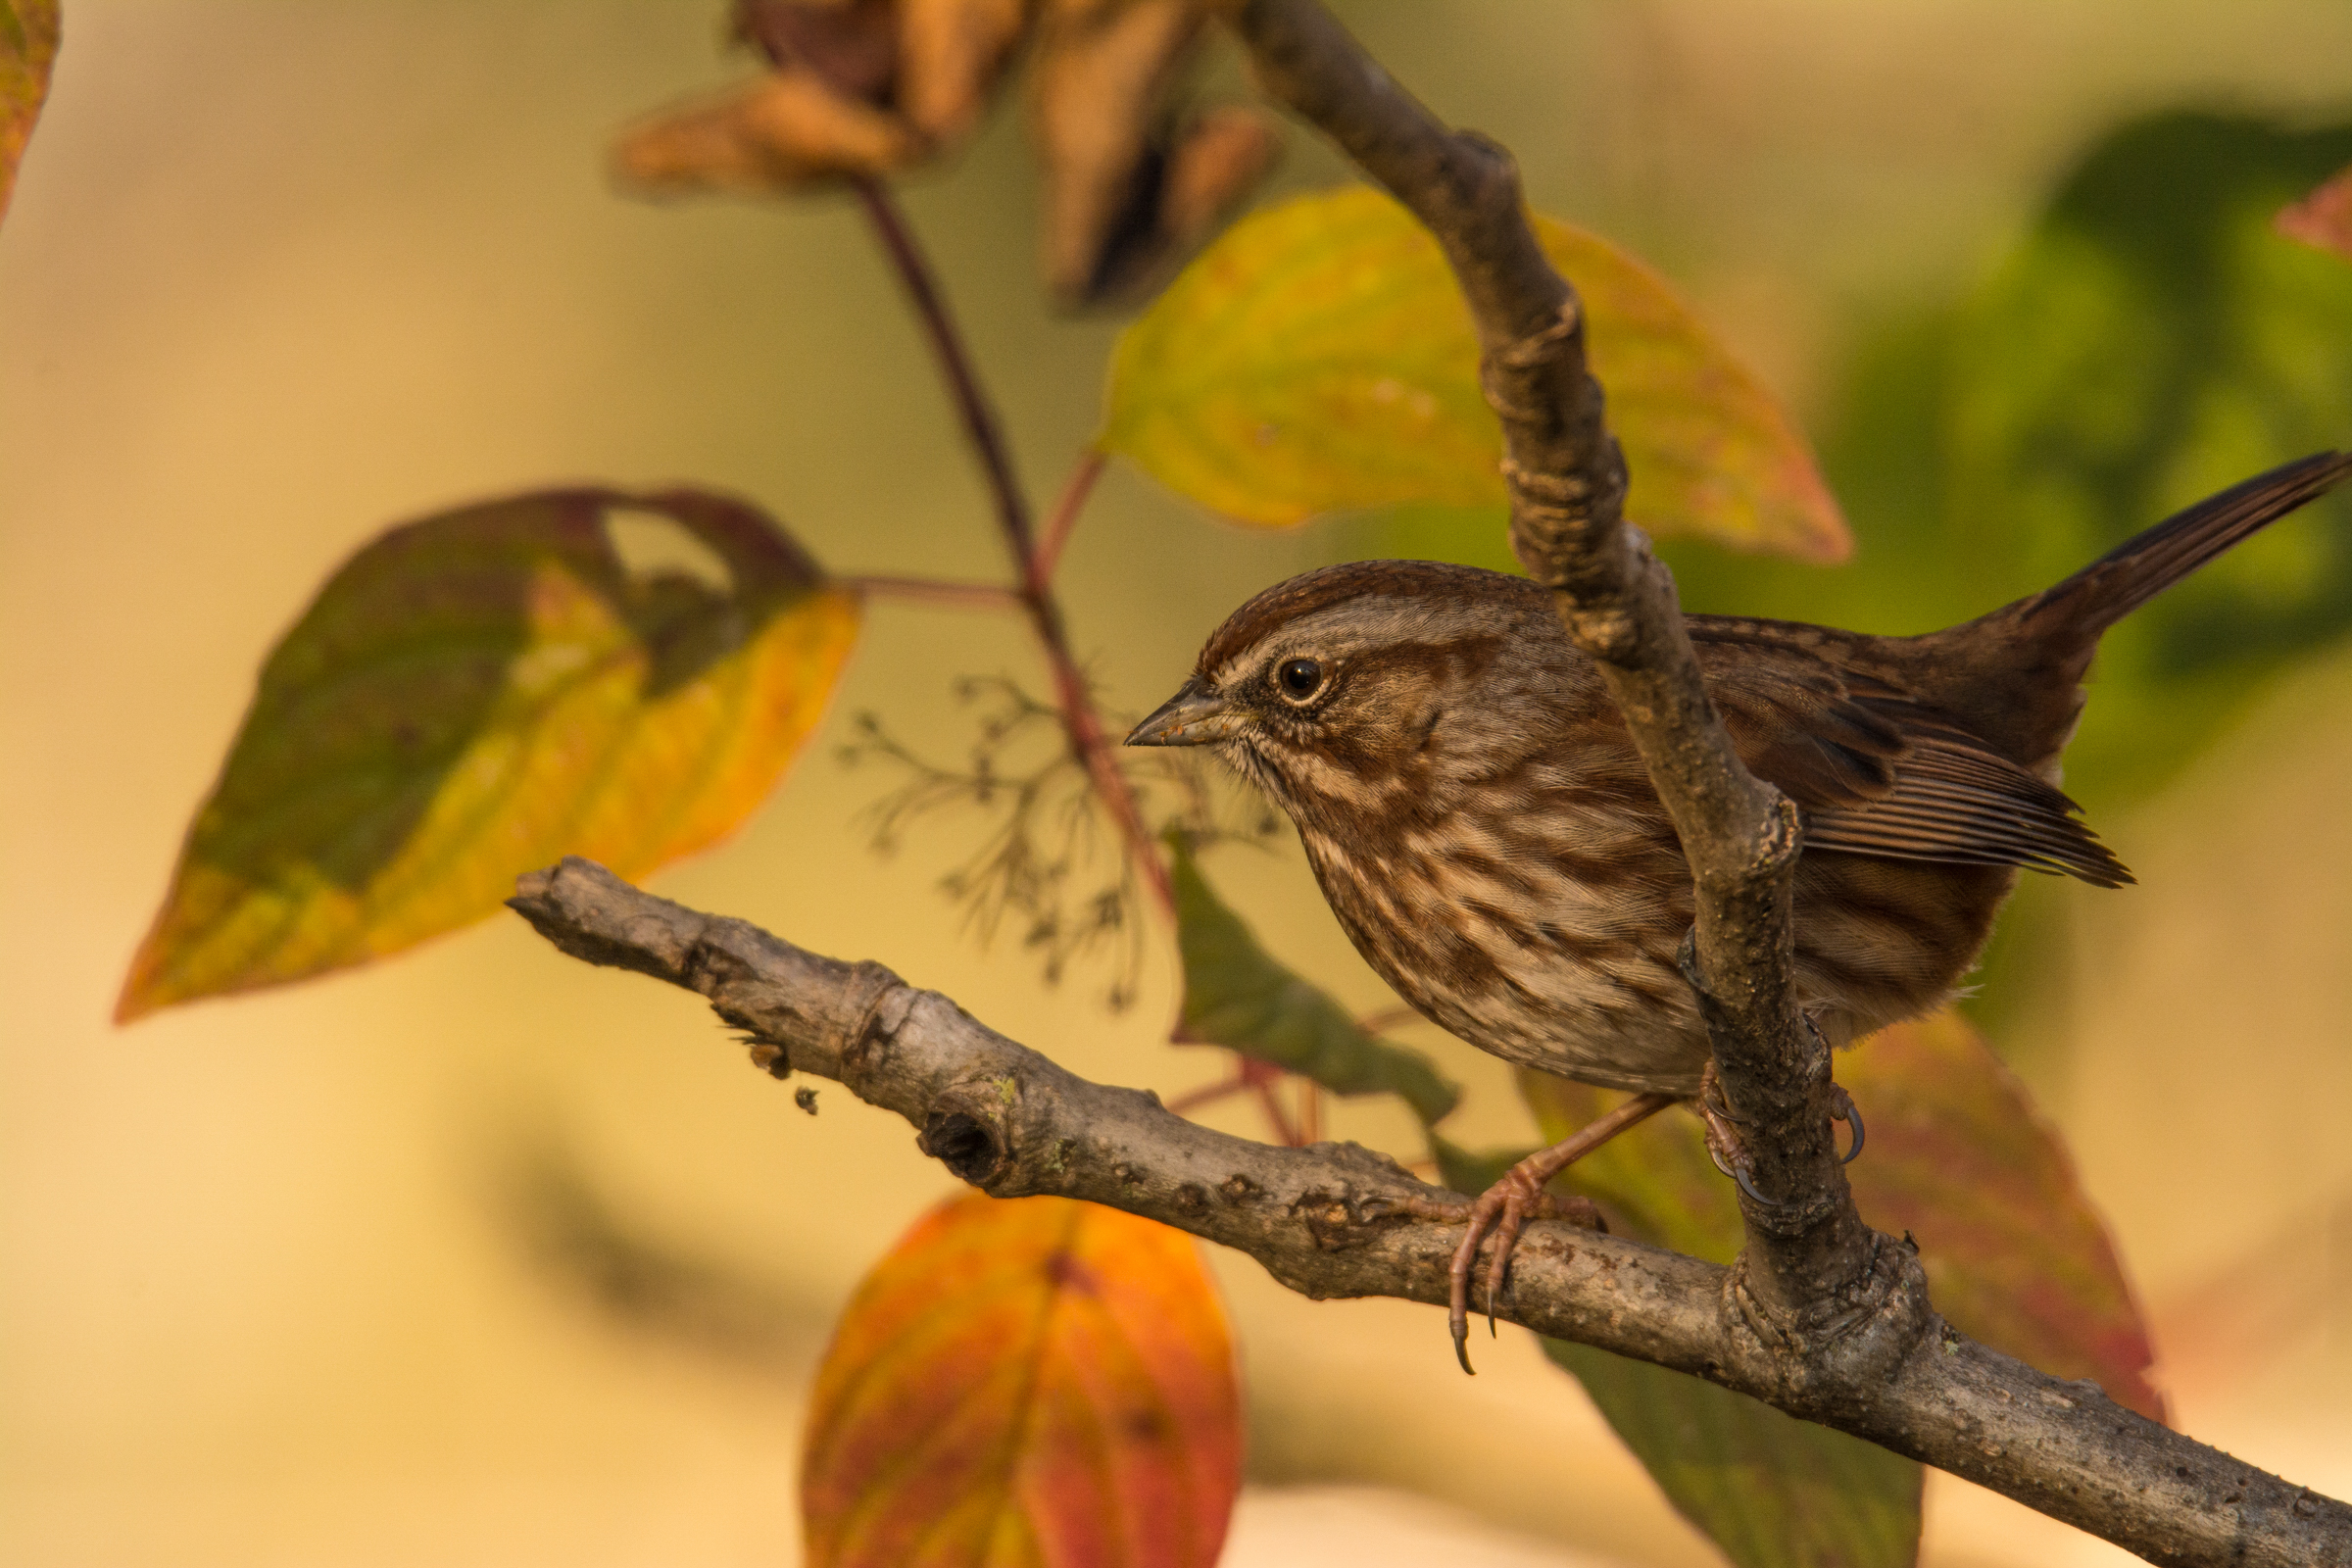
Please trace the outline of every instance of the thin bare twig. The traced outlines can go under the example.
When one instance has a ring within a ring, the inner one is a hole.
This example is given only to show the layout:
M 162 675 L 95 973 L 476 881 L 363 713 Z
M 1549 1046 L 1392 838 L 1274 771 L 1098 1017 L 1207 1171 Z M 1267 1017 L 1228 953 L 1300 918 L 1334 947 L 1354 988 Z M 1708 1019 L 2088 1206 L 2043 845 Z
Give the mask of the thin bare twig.
M 1127 846 L 1128 853 L 1164 917 L 1173 918 L 1173 893 L 1165 866 L 1125 777 L 1116 764 L 1111 743 L 1068 643 L 1063 615 L 1039 561 L 1029 511 L 996 415 L 922 249 L 886 187 L 877 180 L 861 179 L 852 182 L 925 326 L 965 431 L 986 474 L 1000 524 L 1013 558 L 1018 593 L 1051 669 L 1069 743 Z M 1092 450 L 1081 461 L 1054 519 L 1059 537 L 1065 539 L 1102 459 Z
M 1002 531 L 1011 555 L 1016 581 L 1028 581 L 1032 549 L 1032 526 L 1028 504 L 1012 466 L 1010 449 L 927 259 L 887 186 L 877 178 L 859 177 L 851 182 L 921 320 L 970 444 L 983 468 Z

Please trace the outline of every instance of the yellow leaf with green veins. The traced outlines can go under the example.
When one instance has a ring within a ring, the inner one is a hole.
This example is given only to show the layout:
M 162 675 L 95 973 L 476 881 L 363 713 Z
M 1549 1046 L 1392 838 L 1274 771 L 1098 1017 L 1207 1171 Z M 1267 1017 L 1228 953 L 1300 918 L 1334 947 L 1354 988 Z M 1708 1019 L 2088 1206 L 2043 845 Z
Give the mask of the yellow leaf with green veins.
M 1129 458 L 1175 491 L 1243 523 L 1285 528 L 1325 513 L 1409 505 L 1502 507 L 1500 427 L 1479 389 L 1476 338 L 1461 295 L 1434 240 L 1399 205 L 1367 188 L 1298 197 L 1244 220 L 1208 248 L 1121 337 L 1112 362 L 1101 446 Z M 1627 515 L 1657 536 L 1700 536 L 1735 547 L 1836 562 L 1851 543 L 1806 443 L 1776 400 L 1653 271 L 1602 239 L 1561 222 L 1536 218 L 1539 240 L 1585 303 L 1590 354 L 1632 477 Z
M 711 843 L 742 822 L 768 793 L 818 718 L 858 631 L 859 598 L 822 575 L 776 524 L 742 503 L 692 490 L 640 496 L 587 488 L 536 493 L 443 514 L 388 531 L 343 565 L 265 664 L 255 700 L 212 795 L 198 812 L 159 917 L 135 957 L 117 1013 L 123 1021 L 175 1002 L 279 984 L 392 954 L 497 909 L 519 872 L 578 853 L 634 877 Z M 723 586 L 683 571 L 630 572 L 607 524 L 614 512 L 664 516 L 723 564 Z

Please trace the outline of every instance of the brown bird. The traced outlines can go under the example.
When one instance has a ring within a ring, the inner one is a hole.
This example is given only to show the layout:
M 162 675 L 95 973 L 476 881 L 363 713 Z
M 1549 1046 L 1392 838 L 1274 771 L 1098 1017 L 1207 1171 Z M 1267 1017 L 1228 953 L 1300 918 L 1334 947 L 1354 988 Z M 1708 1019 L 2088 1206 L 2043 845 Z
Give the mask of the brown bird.
M 1265 790 L 1292 818 L 1329 904 L 1366 961 L 1418 1012 L 1473 1045 L 1516 1063 L 1642 1097 L 1520 1166 L 1478 1200 L 1454 1269 L 1453 1330 L 1462 1346 L 1468 1278 L 1484 1233 L 1501 1225 L 1487 1275 L 1490 1310 L 1519 1226 L 1542 1207 L 1544 1183 L 1576 1156 L 1661 1106 L 1699 1095 L 1710 1043 L 1677 955 L 1693 918 L 1693 886 L 1676 835 L 1594 664 L 1567 641 L 1546 590 L 1526 578 L 1446 564 L 1375 560 L 1313 570 L 1257 595 L 1216 629 L 1185 686 L 1128 736 L 1128 745 L 1205 745 Z M 2132 880 L 2058 788 L 2060 756 L 2083 708 L 2083 678 L 2103 631 L 2157 593 L 2352 473 L 2352 457 L 2328 452 L 2270 471 L 2174 515 L 2048 590 L 1937 633 L 1896 638 L 1784 621 L 1692 614 L 1687 623 L 1709 693 L 1746 767 L 1795 802 L 1805 833 L 1794 884 L 1795 987 L 1807 1017 L 1835 1047 L 1938 1006 L 1976 960 L 2021 866 L 2113 887 Z

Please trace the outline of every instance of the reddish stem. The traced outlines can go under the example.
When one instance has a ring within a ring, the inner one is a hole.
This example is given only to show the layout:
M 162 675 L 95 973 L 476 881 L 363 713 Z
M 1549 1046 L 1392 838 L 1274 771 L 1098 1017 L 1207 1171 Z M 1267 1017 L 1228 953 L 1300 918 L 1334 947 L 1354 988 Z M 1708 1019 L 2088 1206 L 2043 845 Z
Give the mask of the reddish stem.
M 884 183 L 861 176 L 851 181 L 924 325 L 970 443 L 984 469 L 1002 530 L 1012 553 L 1016 578 L 1028 581 L 1033 533 L 1027 503 L 1013 471 L 1009 449 L 921 247 Z
M 884 575 L 858 575 L 837 579 L 844 585 L 873 596 L 979 609 L 1025 610 L 1026 605 L 1020 593 L 998 584 L 958 582 L 924 578 Z
M 1032 555 L 1029 585 L 1031 592 L 1042 594 L 1049 592 L 1058 566 L 1059 558 L 1094 486 L 1106 466 L 1107 452 L 1092 447 L 1081 456 L 1048 518 L 1045 532 Z
M 1290 1148 L 1302 1148 L 1307 1140 L 1300 1134 L 1284 1109 L 1276 1092 L 1276 1084 L 1270 1081 L 1260 1081 L 1251 1086 L 1281 1144 Z
M 1015 597 L 1026 611 L 1052 671 L 1065 734 L 1163 913 L 1173 918 L 1174 905 L 1167 870 L 1128 783 L 1111 754 L 1111 744 L 1069 647 L 1058 603 L 1050 589 L 1050 564 L 1035 544 L 1028 507 L 1017 482 L 1000 425 L 918 242 L 886 187 L 876 180 L 860 179 L 852 182 L 922 320 L 970 442 L 981 461 L 1021 587 Z M 1053 525 L 1056 552 L 1102 465 L 1102 454 L 1089 451 L 1065 487 Z

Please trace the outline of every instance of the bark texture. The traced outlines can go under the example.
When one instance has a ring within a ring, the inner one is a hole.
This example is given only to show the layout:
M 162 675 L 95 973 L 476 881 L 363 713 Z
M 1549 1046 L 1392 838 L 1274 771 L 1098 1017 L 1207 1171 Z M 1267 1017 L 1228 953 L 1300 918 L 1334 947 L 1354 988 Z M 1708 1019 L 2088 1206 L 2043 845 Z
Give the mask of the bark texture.
M 720 1017 L 755 1040 L 754 1057 L 778 1078 L 797 1071 L 833 1080 L 918 1129 L 918 1147 L 966 1182 L 999 1197 L 1052 1194 L 1119 1207 L 1252 1255 L 1283 1285 L 1312 1298 L 1387 1296 L 1443 1305 L 1457 1226 L 1411 1216 L 1411 1200 L 1446 1198 L 1385 1156 L 1348 1143 L 1281 1149 L 1200 1127 L 1165 1109 L 1153 1094 L 1088 1082 L 975 1020 L 946 997 L 909 987 L 884 967 L 815 956 L 742 921 L 700 913 L 640 891 L 590 861 L 572 858 L 523 878 L 512 906 L 562 951 L 591 962 L 634 970 L 701 994 Z M 1525 1234 L 1498 1315 L 1527 1328 L 1690 1373 L 1963 1476 L 2166 1565 L 2352 1568 L 2352 1509 L 2242 1463 L 2119 1406 L 2087 1383 L 2061 1382 L 1959 1335 L 1911 1291 L 1859 1298 L 1840 1336 L 1792 1342 L 1755 1314 L 1737 1266 L 1731 1269 L 1563 1224 L 1537 1222 Z M 1917 1268 L 1899 1241 L 1876 1245 L 1890 1273 Z

